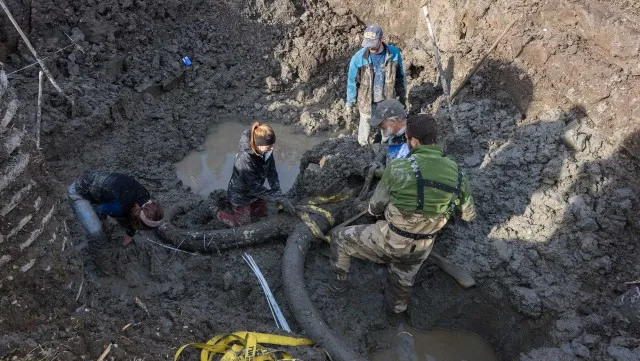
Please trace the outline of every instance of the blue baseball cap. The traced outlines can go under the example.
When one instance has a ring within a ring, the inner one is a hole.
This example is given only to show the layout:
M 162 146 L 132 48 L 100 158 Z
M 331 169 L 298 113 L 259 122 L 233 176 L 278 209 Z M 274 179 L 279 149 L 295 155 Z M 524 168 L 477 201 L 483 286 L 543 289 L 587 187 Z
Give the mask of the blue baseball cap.
M 367 48 L 373 48 L 377 46 L 379 42 L 383 35 L 383 29 L 378 25 L 370 25 L 365 29 L 364 34 L 364 38 L 362 42 L 362 47 Z

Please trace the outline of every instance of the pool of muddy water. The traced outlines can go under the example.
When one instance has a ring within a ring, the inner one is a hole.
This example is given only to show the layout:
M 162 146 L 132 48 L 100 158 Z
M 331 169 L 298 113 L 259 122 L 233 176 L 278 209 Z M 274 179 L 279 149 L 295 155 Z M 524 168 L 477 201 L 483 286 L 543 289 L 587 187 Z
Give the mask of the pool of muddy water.
M 196 194 L 206 197 L 213 191 L 217 189 L 226 189 L 232 173 L 235 156 L 238 151 L 238 145 L 241 133 L 249 128 L 249 125 L 236 122 L 227 122 L 216 126 L 207 137 L 203 146 L 204 150 L 190 153 L 182 160 L 176 164 L 177 177 Z M 299 172 L 300 158 L 304 152 L 327 138 L 317 136 L 311 137 L 302 134 L 297 134 L 294 127 L 278 124 L 270 124 L 276 133 L 276 142 L 273 153 L 282 191 L 286 192 L 290 189 Z
M 369 357 L 373 361 L 393 361 L 397 360 L 410 361 L 498 361 L 497 356 L 489 344 L 478 335 L 470 332 L 459 330 L 435 330 L 424 332 L 409 329 L 405 331 L 388 331 L 384 337 L 388 348 Z

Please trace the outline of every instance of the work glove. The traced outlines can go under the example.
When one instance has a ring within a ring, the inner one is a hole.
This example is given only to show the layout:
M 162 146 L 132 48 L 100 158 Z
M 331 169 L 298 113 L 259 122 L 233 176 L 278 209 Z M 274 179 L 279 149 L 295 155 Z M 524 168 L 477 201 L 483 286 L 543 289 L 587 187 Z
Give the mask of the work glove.
M 287 198 L 283 196 L 282 198 L 278 200 L 284 212 L 290 215 L 295 216 L 297 215 L 297 213 L 294 206 L 291 201 Z
M 365 176 L 365 181 L 368 176 L 369 176 L 369 171 L 373 172 L 373 177 L 376 178 L 380 178 L 385 169 L 385 165 L 383 163 L 376 161 L 375 161 L 363 167 L 362 168 L 361 173 L 364 178 Z

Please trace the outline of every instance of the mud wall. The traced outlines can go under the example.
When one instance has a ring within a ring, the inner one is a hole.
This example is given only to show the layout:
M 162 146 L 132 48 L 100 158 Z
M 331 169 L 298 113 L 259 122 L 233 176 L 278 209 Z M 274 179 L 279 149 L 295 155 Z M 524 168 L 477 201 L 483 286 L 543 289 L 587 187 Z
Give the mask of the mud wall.
M 0 61 L 6 62 L 10 55 L 13 54 L 13 58 L 17 56 L 15 53 L 19 45 L 19 34 L 14 29 L 13 25 L 3 11 L 0 20 Z M 31 25 L 30 0 L 6 0 L 5 3 L 11 12 L 14 18 L 24 31 L 28 33 L 31 29 Z
M 444 61 L 453 62 L 453 88 L 473 64 L 512 20 L 519 19 L 491 57 L 495 61 L 511 64 L 525 70 L 534 86 L 530 107 L 521 109 L 528 117 L 535 117 L 544 107 L 551 106 L 567 109 L 579 105 L 596 124 L 596 128 L 608 137 L 615 144 L 622 144 L 625 137 L 640 127 L 640 101 L 637 90 L 640 86 L 640 8 L 637 3 L 625 1 L 572 0 L 550 1 L 495 0 L 475 1 L 458 0 L 450 1 L 431 0 L 427 2 Z M 358 0 L 328 0 L 334 7 L 347 7 L 366 23 L 380 23 L 392 40 L 400 44 L 411 62 L 413 58 L 420 58 L 431 52 L 426 25 L 420 8 L 424 2 L 415 0 L 403 1 L 390 0 L 378 2 L 373 6 L 369 2 Z M 519 94 L 519 82 L 507 78 L 500 86 L 502 91 L 511 94 Z M 636 156 L 640 156 L 640 144 L 626 141 L 623 145 Z M 435 69 L 432 64 L 428 68 L 432 73 Z
M 66 261 L 70 254 L 68 240 L 69 233 L 60 214 L 60 196 L 56 194 L 51 175 L 43 161 L 43 153 L 36 147 L 40 137 L 26 131 L 27 125 L 32 119 L 24 117 L 24 110 L 18 99 L 17 92 L 8 81 L 4 70 L 0 67 L 0 148 L 0 293 L 0 320 L 2 335 L 1 356 L 9 348 L 24 341 L 21 333 L 30 331 L 33 319 L 43 319 L 51 315 L 51 310 L 64 304 L 63 300 L 47 297 L 52 288 L 66 287 L 68 272 Z

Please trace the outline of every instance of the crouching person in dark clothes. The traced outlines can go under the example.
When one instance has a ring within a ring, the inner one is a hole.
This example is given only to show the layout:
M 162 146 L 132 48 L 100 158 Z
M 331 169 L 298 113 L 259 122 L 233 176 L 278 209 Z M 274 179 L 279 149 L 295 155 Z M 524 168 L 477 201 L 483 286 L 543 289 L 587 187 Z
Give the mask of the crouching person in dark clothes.
M 475 219 L 475 210 L 467 178 L 455 162 L 444 156 L 441 148 L 436 145 L 437 128 L 435 119 L 429 115 L 421 114 L 408 119 L 405 133 L 410 150 L 408 157 L 392 160 L 385 169 L 381 180 L 368 204 L 369 213 L 376 216 L 384 214 L 385 219 L 371 225 L 360 225 L 337 229 L 331 233 L 331 268 L 333 272 L 329 288 L 334 294 L 346 290 L 351 257 L 369 260 L 377 263 L 388 264 L 388 276 L 385 297 L 385 311 L 390 324 L 396 324 L 403 320 L 409 301 L 416 274 L 429 255 L 437 232 L 444 227 L 454 212 L 459 213 L 464 221 Z
M 273 147 L 277 138 L 271 126 L 255 122 L 250 129 L 243 132 L 239 142 L 239 151 L 236 155 L 233 172 L 228 187 L 228 198 L 233 208 L 233 213 L 219 211 L 216 217 L 232 228 L 249 224 L 255 218 L 267 216 L 267 208 L 266 201 L 276 202 L 282 205 L 285 212 L 294 215 L 295 210 L 291 202 L 282 194 L 273 154 Z M 266 180 L 269 184 L 269 189 L 264 185 Z
M 126 234 L 122 240 L 123 247 L 130 245 L 137 230 L 155 228 L 161 225 L 164 215 L 162 206 L 150 198 L 149 192 L 138 182 L 133 178 L 124 174 L 102 171 L 94 171 L 85 173 L 68 187 L 68 194 L 77 218 L 89 234 L 89 252 L 102 272 L 109 274 L 109 264 L 110 255 L 106 254 L 105 247 L 107 240 L 102 228 L 100 218 L 107 216 L 113 217 L 125 228 Z

